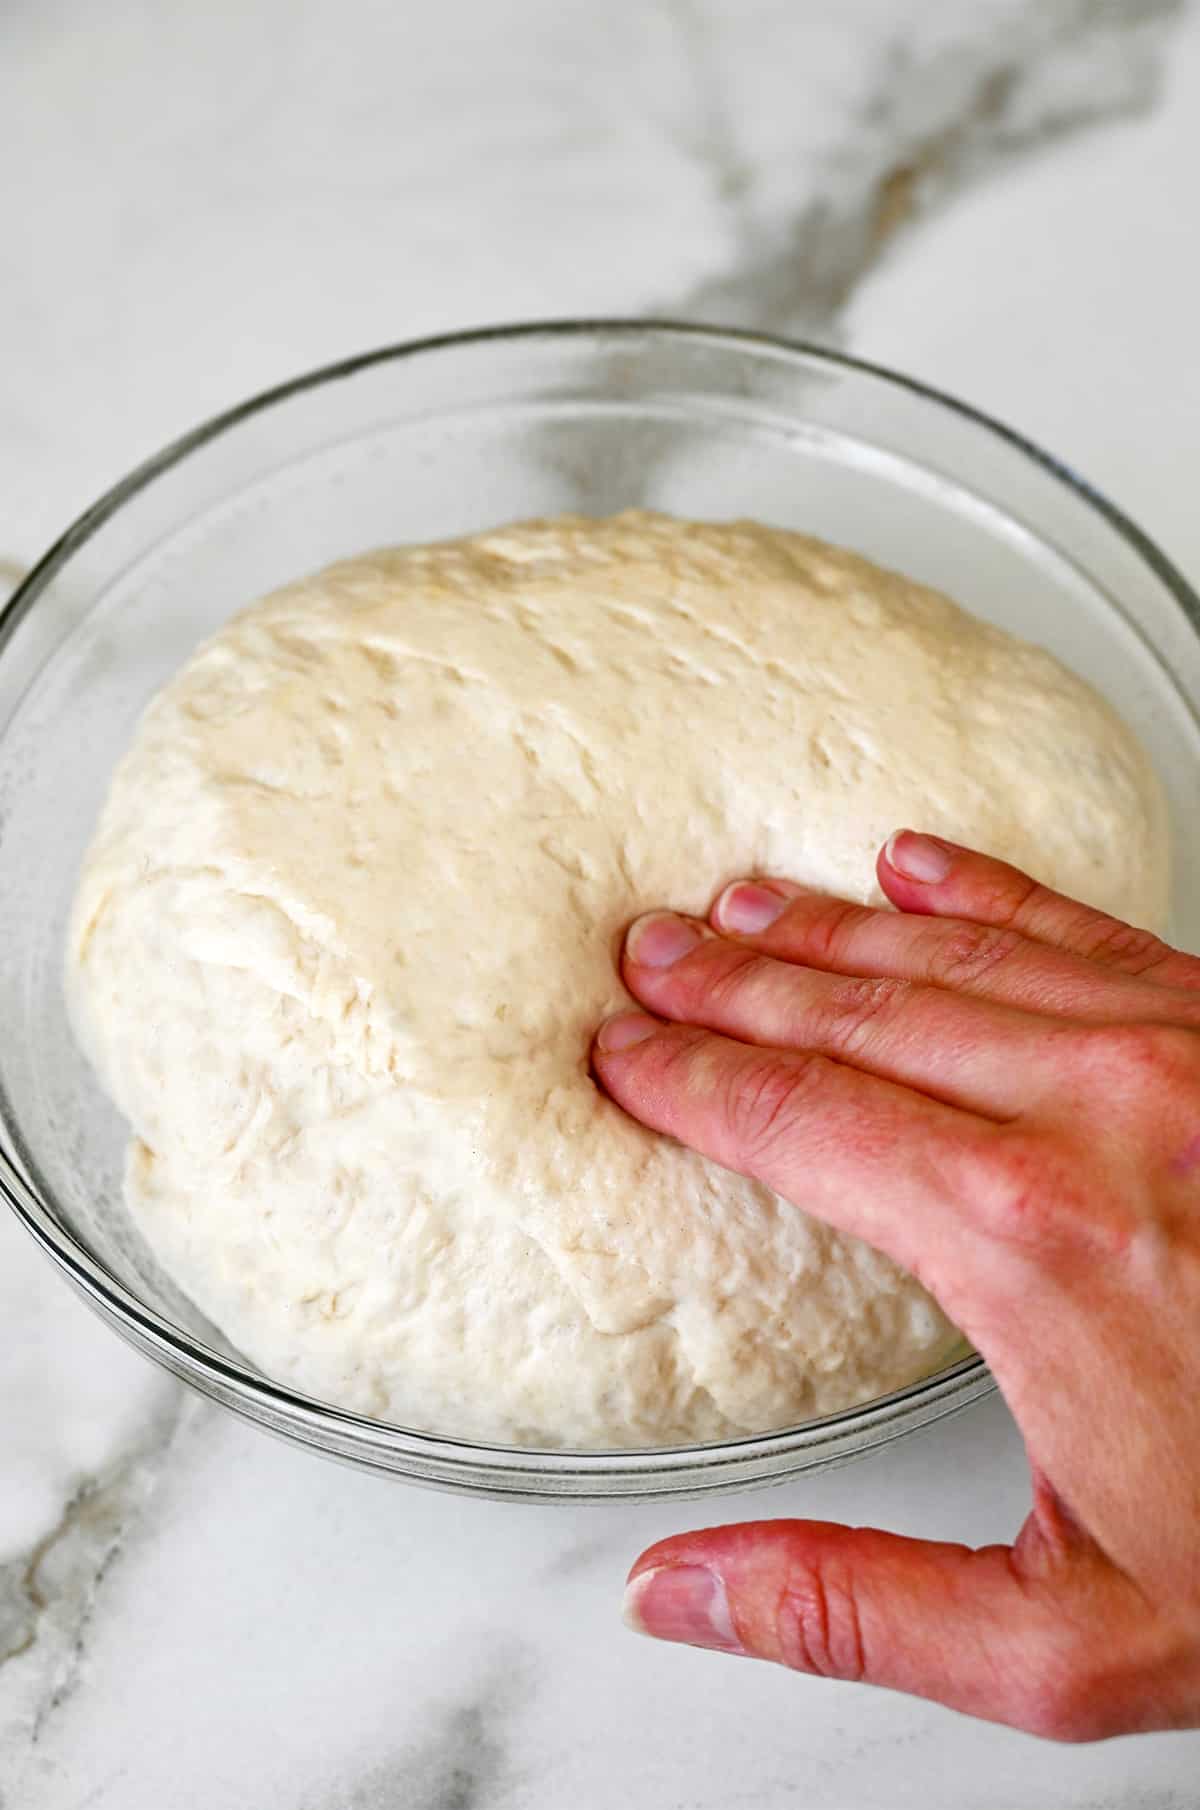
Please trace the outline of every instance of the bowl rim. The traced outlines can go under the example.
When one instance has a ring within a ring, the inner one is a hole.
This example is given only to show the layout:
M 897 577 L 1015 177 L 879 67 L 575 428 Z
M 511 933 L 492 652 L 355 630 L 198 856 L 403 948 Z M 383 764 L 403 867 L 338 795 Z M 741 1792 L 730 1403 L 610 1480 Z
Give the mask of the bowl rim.
M 135 1345 L 193 1384 L 218 1383 L 220 1400 L 248 1395 L 264 1409 L 283 1409 L 304 1444 L 306 1431 L 339 1429 L 353 1442 L 380 1442 L 426 1460 L 441 1474 L 488 1468 L 499 1476 L 634 1482 L 650 1473 L 752 1467 L 839 1442 L 851 1430 L 874 1444 L 891 1438 L 918 1405 L 926 1422 L 995 1390 L 996 1384 L 981 1356 L 971 1353 L 908 1385 L 844 1410 L 771 1432 L 700 1444 L 595 1450 L 495 1445 L 428 1432 L 363 1416 L 304 1394 L 203 1347 L 138 1298 L 62 1226 L 0 1149 L 0 1196 L 78 1292 Z M 1150 536 L 1075 469 L 990 414 L 924 381 L 838 349 L 769 333 L 654 317 L 597 316 L 546 319 L 467 328 L 376 347 L 305 371 L 211 416 L 139 463 L 69 524 L 0 606 L 0 657 L 16 627 L 59 571 L 123 505 L 193 453 L 250 418 L 311 390 L 357 376 L 373 367 L 455 349 L 512 341 L 639 338 L 680 339 L 733 351 L 760 352 L 863 376 L 933 404 L 996 437 L 1039 467 L 1097 512 L 1155 573 L 1200 639 L 1200 597 Z

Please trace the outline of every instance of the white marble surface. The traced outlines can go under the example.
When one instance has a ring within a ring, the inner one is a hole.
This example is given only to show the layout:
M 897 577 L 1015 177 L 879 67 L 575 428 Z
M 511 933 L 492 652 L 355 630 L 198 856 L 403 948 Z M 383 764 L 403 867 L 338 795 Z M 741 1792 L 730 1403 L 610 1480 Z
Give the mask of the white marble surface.
M 1134 513 L 1200 579 L 1194 170 L 1200 165 L 1200 20 L 1155 0 L 591 0 L 442 0 L 434 8 L 360 0 L 10 0 L 0 18 L 0 569 L 29 562 L 69 517 L 133 461 L 205 413 L 307 365 L 365 345 L 485 319 L 650 310 L 835 335 L 995 409 L 1072 459 Z M 672 1529 L 747 1512 L 842 1517 L 976 1542 L 1010 1534 L 1027 1496 L 1019 1439 L 996 1401 L 850 1469 L 749 1498 L 691 1508 L 527 1508 L 458 1501 L 351 1474 L 286 1449 L 176 1390 L 88 1316 L 13 1223 L 0 1222 L 0 1797 L 3 1810 L 509 1810 L 630 1805 L 648 1810 L 1016 1810 L 1191 1810 L 1200 1803 L 1200 1735 L 1058 1750 L 906 1700 L 635 1641 L 615 1617 L 623 1570 L 642 1544 Z M 880 233 L 911 202 L 922 216 L 899 234 Z

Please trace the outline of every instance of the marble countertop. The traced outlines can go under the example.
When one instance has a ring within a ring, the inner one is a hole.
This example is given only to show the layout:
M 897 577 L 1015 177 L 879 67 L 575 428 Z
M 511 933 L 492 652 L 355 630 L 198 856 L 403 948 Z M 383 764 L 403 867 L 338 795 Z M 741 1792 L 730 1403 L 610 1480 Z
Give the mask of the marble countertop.
M 1194 174 L 1200 163 L 1200 18 L 1164 0 L 608 0 L 445 0 L 429 9 L 364 0 L 108 0 L 16 0 L 0 14 L 0 585 L 126 467 L 202 416 L 295 371 L 361 347 L 490 319 L 648 312 L 809 333 L 906 368 L 994 410 L 1068 458 L 1139 518 L 1194 579 L 1200 578 L 1196 456 L 1200 422 Z M 746 1514 L 839 1517 L 976 1543 L 1011 1535 L 1028 1489 L 1019 1439 L 998 1400 L 856 1464 L 749 1498 L 693 1506 L 527 1507 L 458 1500 L 347 1472 L 284 1447 L 177 1388 L 90 1317 L 15 1224 L 0 1225 L 0 1797 L 3 1810 L 659 1810 L 1193 1810 L 1200 1802 L 1200 1734 L 1057 1749 L 923 1704 L 633 1639 L 616 1618 L 623 1572 L 642 1545 L 673 1529 Z

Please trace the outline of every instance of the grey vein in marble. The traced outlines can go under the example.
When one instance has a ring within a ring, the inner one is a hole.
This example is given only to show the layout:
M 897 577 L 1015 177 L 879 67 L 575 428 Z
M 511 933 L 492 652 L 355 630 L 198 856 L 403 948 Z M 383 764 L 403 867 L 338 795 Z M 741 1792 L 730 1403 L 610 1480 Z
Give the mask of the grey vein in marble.
M 515 1766 L 509 1736 L 510 1723 L 532 1695 L 535 1672 L 530 1652 L 509 1637 L 499 1634 L 489 1645 L 489 1662 L 462 1694 L 429 1714 L 429 1727 L 418 1743 L 408 1745 L 329 1795 L 303 1799 L 295 1810 L 485 1810 L 500 1799 L 514 1779 Z
M 76 1690 L 85 1658 L 87 1634 L 105 1579 L 127 1547 L 151 1497 L 175 1441 L 187 1398 L 181 1388 L 169 1392 L 131 1441 L 100 1474 L 84 1479 L 69 1498 L 59 1519 L 28 1554 L 0 1567 L 0 1677 L 7 1686 L 4 1721 L 0 1726 L 0 1806 L 7 1802 L 3 1792 L 20 1781 L 18 1753 L 35 1749 L 51 1717 Z
M 614 1577 L 619 1576 L 629 1557 L 629 1541 L 623 1534 L 609 1533 L 582 1539 L 554 1553 L 534 1575 L 537 1583 L 554 1583 L 586 1571 L 601 1561 L 609 1563 Z
M 877 58 L 874 75 L 848 141 L 828 152 L 818 196 L 789 218 L 762 216 L 753 205 L 751 173 L 756 162 L 743 140 L 747 112 L 732 105 L 719 66 L 720 46 L 702 0 L 661 0 L 680 35 L 682 57 L 693 74 L 698 122 L 690 153 L 710 174 L 716 196 L 734 221 L 737 255 L 727 269 L 705 279 L 683 296 L 663 297 L 661 313 L 754 329 L 836 335 L 836 314 L 892 235 L 1004 158 L 1028 152 L 1080 128 L 1145 110 L 1158 94 L 1168 31 L 1187 0 L 1045 0 L 1002 34 L 1003 51 L 987 56 L 987 32 L 995 32 L 995 18 L 979 8 L 980 41 L 939 67 L 938 53 L 897 36 Z M 930 125 L 930 86 L 942 90 Z
M 657 0 L 688 84 L 690 107 L 667 131 L 710 187 L 717 215 L 728 226 L 727 250 L 691 285 L 646 298 L 630 278 L 630 303 L 675 315 L 792 331 L 836 332 L 837 310 L 893 232 L 995 163 L 1070 130 L 1145 107 L 1157 90 L 1166 30 L 1182 10 L 1182 0 L 1037 0 L 1037 4 L 930 4 L 897 19 L 888 37 L 869 33 L 866 73 L 846 121 L 792 185 L 800 199 L 777 196 L 767 178 L 773 160 L 758 131 L 753 83 L 770 45 L 754 44 L 746 10 L 725 0 Z M 48 1729 L 86 1677 L 89 1629 L 119 1560 L 127 1554 L 184 1425 L 201 1424 L 207 1412 L 173 1390 L 105 1468 L 76 1487 L 54 1526 L 0 1571 L 0 1806 L 16 1810 Z M 497 1634 L 484 1669 L 467 1677 L 460 1694 L 432 1706 L 426 1731 L 336 1790 L 295 1801 L 297 1810 L 481 1810 L 521 1789 L 511 1728 L 533 1693 L 533 1653 Z M 537 1579 L 553 1584 L 592 1564 L 614 1542 L 585 1538 L 548 1559 Z M 865 4 L 810 7 L 813 29 L 869 16 Z M 91 1781 L 86 1799 L 128 1805 L 117 1776 Z M 1183 1797 L 1169 1790 L 1139 1798 L 1146 1810 L 1182 1810 Z M 0 593 L 22 575 L 18 564 L 0 559 Z M 788 40 L 788 55 L 797 54 L 799 27 Z

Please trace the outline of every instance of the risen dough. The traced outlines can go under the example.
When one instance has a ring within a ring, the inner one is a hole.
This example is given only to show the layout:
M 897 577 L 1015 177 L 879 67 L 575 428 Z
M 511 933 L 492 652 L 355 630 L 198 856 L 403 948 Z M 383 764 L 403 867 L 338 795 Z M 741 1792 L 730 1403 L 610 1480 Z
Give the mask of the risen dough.
M 640 910 L 665 904 L 700 913 L 730 877 L 773 870 L 859 900 L 876 899 L 873 857 L 890 829 L 912 822 L 1003 854 L 1067 891 L 1141 923 L 1163 919 L 1166 841 L 1160 795 L 1143 754 L 1108 706 L 1046 654 L 975 621 L 944 598 L 822 543 L 747 523 L 714 527 L 632 512 L 604 522 L 567 518 L 508 527 L 465 542 L 380 552 L 336 566 L 257 603 L 200 650 L 151 706 L 117 775 L 80 886 L 70 937 L 70 989 L 78 1031 L 135 1132 L 126 1173 L 129 1206 L 165 1265 L 230 1339 L 270 1374 L 323 1399 L 399 1423 L 499 1441 L 594 1446 L 706 1440 L 788 1424 L 900 1386 L 943 1361 L 956 1334 L 919 1286 L 879 1255 L 623 1116 L 588 1079 L 589 1035 L 625 999 L 612 965 L 620 930 Z

